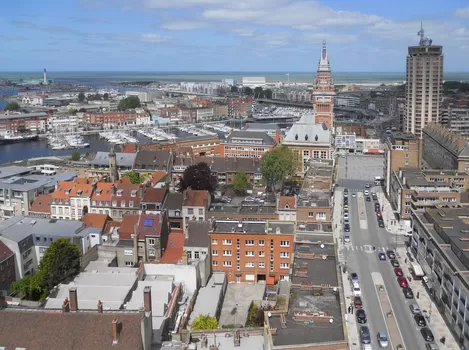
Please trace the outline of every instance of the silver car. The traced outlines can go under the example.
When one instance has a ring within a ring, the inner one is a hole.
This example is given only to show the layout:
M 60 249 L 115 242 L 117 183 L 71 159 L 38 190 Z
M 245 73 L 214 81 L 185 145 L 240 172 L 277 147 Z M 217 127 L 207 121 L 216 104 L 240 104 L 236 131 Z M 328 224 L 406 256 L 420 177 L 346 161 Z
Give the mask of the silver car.
M 416 315 L 421 313 L 421 311 L 418 305 L 416 304 L 410 304 L 409 307 L 412 313 L 412 314 Z
M 377 335 L 378 345 L 379 343 L 380 348 L 384 349 L 388 348 L 389 344 L 388 338 L 386 332 L 382 331 L 379 331 Z

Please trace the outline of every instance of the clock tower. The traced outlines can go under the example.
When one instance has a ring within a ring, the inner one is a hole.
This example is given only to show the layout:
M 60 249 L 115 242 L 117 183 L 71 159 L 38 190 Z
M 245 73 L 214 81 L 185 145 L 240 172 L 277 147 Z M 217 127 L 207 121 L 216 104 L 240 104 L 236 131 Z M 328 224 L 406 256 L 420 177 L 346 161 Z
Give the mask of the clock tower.
M 315 112 L 315 124 L 325 124 L 329 129 L 333 127 L 334 119 L 334 101 L 335 91 L 328 57 L 326 47 L 326 42 L 324 39 L 323 44 L 322 51 L 319 62 L 316 80 L 313 89 L 313 104 Z

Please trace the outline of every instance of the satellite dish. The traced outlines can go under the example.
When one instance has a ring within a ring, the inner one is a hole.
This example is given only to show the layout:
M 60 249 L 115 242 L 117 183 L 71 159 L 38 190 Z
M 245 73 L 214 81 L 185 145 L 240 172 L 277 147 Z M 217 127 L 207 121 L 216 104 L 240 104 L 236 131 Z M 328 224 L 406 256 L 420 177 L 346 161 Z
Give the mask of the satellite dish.
M 269 313 L 267 314 L 269 318 L 272 316 L 271 312 L 267 312 Z
M 329 319 L 329 323 L 332 324 L 334 323 L 334 321 L 331 317 L 331 319 Z
M 326 247 L 324 246 L 326 245 L 322 244 L 319 246 L 323 249 Z

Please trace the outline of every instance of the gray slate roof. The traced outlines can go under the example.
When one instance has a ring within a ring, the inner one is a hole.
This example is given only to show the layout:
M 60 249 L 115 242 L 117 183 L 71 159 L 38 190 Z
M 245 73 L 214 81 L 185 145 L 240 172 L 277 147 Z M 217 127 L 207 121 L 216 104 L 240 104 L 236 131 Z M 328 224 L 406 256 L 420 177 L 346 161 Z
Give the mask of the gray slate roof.
M 133 167 L 136 157 L 136 153 L 116 153 L 116 162 L 118 167 Z M 89 164 L 103 166 L 108 166 L 109 164 L 109 152 L 103 152 L 99 151 L 101 152 L 97 152 L 95 157 Z
M 210 247 L 209 238 L 209 231 L 211 227 L 210 222 L 190 221 L 188 224 L 188 236 L 185 240 L 185 247 L 206 247 L 206 248 Z
M 289 143 L 316 144 L 331 144 L 331 132 L 325 128 L 322 124 L 300 124 L 296 123 L 298 124 L 293 124 L 291 128 L 286 135 L 283 141 L 284 144 Z
M 163 207 L 167 210 L 182 210 L 182 207 L 184 198 L 182 193 L 176 192 L 178 193 L 168 193 L 168 194 L 164 203 Z
M 134 164 L 134 169 L 159 170 L 167 170 L 168 166 L 170 162 L 171 154 L 169 150 L 144 150 L 137 152 Z
M 279 124 L 267 123 L 248 123 L 248 128 L 245 130 L 243 131 L 251 131 L 260 130 L 264 131 L 265 130 L 271 131 L 275 131 L 280 129 L 278 125 Z
M 240 138 L 241 139 L 251 139 L 262 140 L 262 145 L 270 145 L 272 146 L 276 144 L 275 140 L 264 132 L 250 131 L 233 131 L 224 141 L 224 143 L 238 143 Z M 242 144 L 250 144 L 248 143 L 242 142 Z
M 35 113 L 8 114 L 0 114 L 0 119 L 4 120 L 6 119 L 25 118 L 48 117 L 46 116 L 48 115 L 44 112 L 37 112 Z

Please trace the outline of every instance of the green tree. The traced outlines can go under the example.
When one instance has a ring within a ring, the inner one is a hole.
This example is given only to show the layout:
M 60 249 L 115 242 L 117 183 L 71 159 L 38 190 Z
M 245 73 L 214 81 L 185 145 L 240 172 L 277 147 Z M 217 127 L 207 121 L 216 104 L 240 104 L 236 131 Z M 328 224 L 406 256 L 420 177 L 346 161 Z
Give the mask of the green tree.
M 104 93 L 103 95 L 103 99 L 106 100 L 110 99 L 109 98 L 109 94 L 108 93 Z
M 45 252 L 40 264 L 38 275 L 41 276 L 43 284 L 49 291 L 55 286 L 65 281 L 68 281 L 75 277 L 80 271 L 80 260 L 81 254 L 79 246 L 73 243 L 68 239 L 64 238 L 59 238 L 50 244 L 50 245 Z
M 264 92 L 264 97 L 267 99 L 272 99 L 273 93 L 271 89 L 266 89 Z
M 24 295 L 26 299 L 36 301 L 45 299 L 47 295 L 47 290 L 44 285 L 42 275 L 38 273 L 34 275 L 28 275 L 13 283 L 11 287 L 12 292 L 19 294 Z
M 71 155 L 71 160 L 74 161 L 79 161 L 81 158 L 81 154 L 77 151 L 73 151 Z
M 243 90 L 245 95 L 251 96 L 253 93 L 253 92 L 252 88 L 248 87 L 244 87 L 244 89 Z
M 264 98 L 264 93 L 263 88 L 258 86 L 259 87 L 255 87 L 254 92 L 254 97 L 257 98 Z
M 133 170 L 132 170 L 125 173 L 125 176 L 129 178 L 130 182 L 133 184 L 140 184 L 141 182 L 140 174 L 136 172 Z
M 122 111 L 124 111 L 128 109 L 132 109 L 137 108 L 141 106 L 140 101 L 138 96 L 130 96 L 121 100 L 118 105 L 118 109 Z
M 178 185 L 178 189 L 181 193 L 187 189 L 198 190 L 206 190 L 213 194 L 217 186 L 216 178 L 214 177 L 208 164 L 204 162 L 201 162 L 190 166 L 185 169 L 181 178 Z
M 238 93 L 238 87 L 236 86 L 231 86 L 231 93 Z
M 236 193 L 241 195 L 244 194 L 249 186 L 249 180 L 248 176 L 245 172 L 244 170 L 238 170 L 233 179 L 233 189 Z
M 81 91 L 78 95 L 78 101 L 82 102 L 83 101 L 85 100 L 85 94 L 82 92 Z
M 11 101 L 13 102 L 8 102 L 4 109 L 6 111 L 18 111 L 20 110 L 20 106 L 17 102 Z
M 69 113 L 67 114 L 74 115 L 77 113 L 77 110 L 74 108 L 69 108 L 67 112 Z
M 293 152 L 288 147 L 282 146 L 278 146 L 263 156 L 261 166 L 261 171 L 263 178 L 267 185 L 268 190 L 274 190 L 276 185 L 283 182 L 286 178 L 295 174 L 297 164 Z
M 192 327 L 193 330 L 206 330 L 217 329 L 218 327 L 218 322 L 216 318 L 208 315 L 209 314 L 205 315 L 200 314 L 193 322 Z

